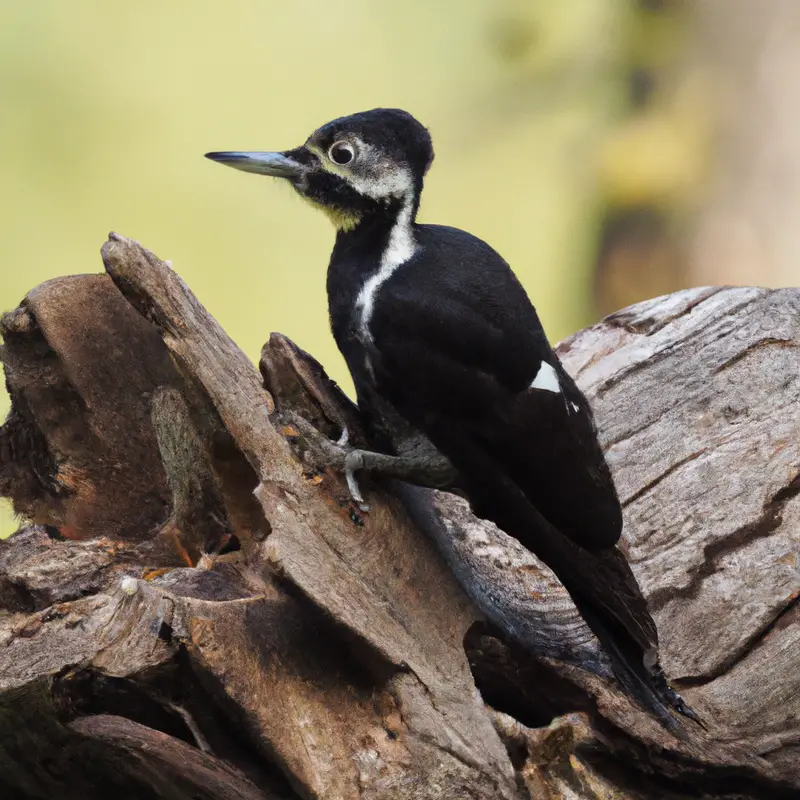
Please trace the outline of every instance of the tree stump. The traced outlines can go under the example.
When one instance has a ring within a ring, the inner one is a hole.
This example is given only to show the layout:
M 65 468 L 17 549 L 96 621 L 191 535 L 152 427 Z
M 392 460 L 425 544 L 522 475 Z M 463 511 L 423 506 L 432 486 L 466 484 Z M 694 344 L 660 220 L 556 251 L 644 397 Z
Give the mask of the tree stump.
M 0 490 L 31 523 L 0 545 L 0 794 L 21 800 L 311 798 L 330 800 L 397 798 L 790 798 L 800 796 L 800 629 L 797 623 L 800 465 L 800 290 L 698 289 L 660 298 L 623 310 L 561 344 L 560 355 L 594 405 L 603 442 L 625 506 L 624 548 L 658 622 L 665 670 L 707 726 L 684 722 L 676 736 L 622 693 L 598 644 L 549 570 L 494 525 L 474 517 L 461 497 L 393 482 L 364 480 L 370 511 L 353 505 L 342 477 L 313 463 L 311 436 L 361 438 L 357 410 L 308 354 L 274 334 L 261 354 L 261 376 L 171 268 L 134 242 L 113 234 L 102 250 L 107 274 L 58 279 L 39 286 L 2 319 L 4 365 L 13 408 L 0 433 Z

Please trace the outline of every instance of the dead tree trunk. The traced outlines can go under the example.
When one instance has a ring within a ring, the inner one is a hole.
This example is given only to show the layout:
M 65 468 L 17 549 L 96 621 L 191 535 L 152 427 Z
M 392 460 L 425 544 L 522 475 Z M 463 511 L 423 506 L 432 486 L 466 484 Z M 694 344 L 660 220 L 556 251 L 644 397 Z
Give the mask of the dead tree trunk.
M 659 623 L 665 665 L 674 683 L 707 722 L 707 732 L 688 722 L 675 738 L 618 690 L 599 646 L 548 569 L 492 525 L 473 517 L 461 498 L 395 483 L 368 483 L 369 513 L 352 505 L 342 478 L 313 464 L 306 430 L 293 425 L 299 414 L 324 436 L 359 435 L 358 412 L 310 357 L 278 334 L 264 347 L 259 374 L 172 270 L 134 242 L 113 235 L 102 251 L 108 276 L 75 276 L 40 285 L 2 319 L 3 357 L 13 408 L 0 433 L 0 489 L 33 524 L 0 544 L 0 796 L 25 800 L 296 798 L 791 798 L 800 792 L 800 632 L 797 620 L 800 463 L 800 290 L 691 290 L 631 307 L 560 345 L 565 364 L 592 400 L 626 512 L 625 548 Z

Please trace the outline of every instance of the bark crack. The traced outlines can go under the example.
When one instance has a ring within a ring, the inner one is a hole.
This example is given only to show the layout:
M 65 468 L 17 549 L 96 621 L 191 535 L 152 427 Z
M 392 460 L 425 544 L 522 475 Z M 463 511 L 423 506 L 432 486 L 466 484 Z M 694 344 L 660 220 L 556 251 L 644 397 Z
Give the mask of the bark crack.
M 611 376 L 597 386 L 595 393 L 598 398 L 609 391 L 615 386 L 633 374 L 649 366 L 662 361 L 677 352 L 685 351 L 688 344 L 700 338 L 704 339 L 704 344 L 708 345 L 730 335 L 736 328 L 724 328 L 728 319 L 736 319 L 741 310 L 755 301 L 761 299 L 760 295 L 742 302 L 731 307 L 726 313 L 726 318 L 713 317 L 704 325 L 700 326 L 683 337 L 672 341 L 643 360 L 635 362 Z M 716 325 L 723 329 L 718 336 L 712 338 L 711 331 Z
M 749 655 L 761 646 L 770 634 L 775 630 L 783 627 L 780 623 L 796 608 L 800 605 L 800 592 L 795 592 L 769 621 L 755 631 L 742 644 L 729 658 L 712 671 L 701 676 L 677 677 L 673 679 L 674 684 L 680 688 L 701 686 L 716 680 L 729 672 Z
M 707 291 L 700 294 L 688 303 L 679 311 L 657 319 L 651 316 L 646 318 L 639 324 L 633 324 L 628 321 L 636 317 L 632 313 L 618 312 L 605 318 L 604 322 L 612 327 L 622 328 L 629 332 L 647 336 L 653 335 L 674 321 L 688 315 L 697 307 L 720 292 L 724 291 L 728 287 L 710 287 Z M 652 327 L 647 327 L 650 323 Z
M 686 464 L 695 460 L 707 452 L 707 448 L 703 448 L 690 454 L 670 465 L 666 470 L 628 497 L 622 501 L 622 506 L 626 507 L 648 493 L 669 476 Z
M 751 344 L 714 369 L 713 374 L 716 375 L 728 369 L 735 364 L 742 360 L 754 351 L 763 347 L 774 346 L 796 348 L 797 344 L 791 339 L 770 337 L 766 337 Z
M 760 538 L 769 536 L 778 529 L 782 521 L 781 513 L 786 503 L 800 493 L 800 474 L 799 474 L 772 496 L 764 505 L 758 519 L 737 529 L 728 536 L 704 546 L 702 564 L 693 572 L 687 585 L 681 588 L 668 587 L 654 591 L 647 601 L 653 611 L 659 610 L 668 602 L 675 599 L 693 598 L 703 581 L 717 571 L 722 558 Z
M 404 674 L 416 681 L 430 703 L 433 710 L 440 714 L 446 728 L 445 737 L 438 736 L 413 723 L 405 709 L 401 693 L 395 688 L 395 695 L 398 712 L 408 730 L 413 731 L 415 736 L 425 743 L 448 755 L 470 772 L 478 775 L 489 781 L 497 792 L 501 792 L 502 787 L 497 775 L 486 769 L 486 765 L 475 759 L 468 757 L 469 748 L 455 729 L 447 724 L 447 713 L 438 707 L 435 694 L 420 676 L 412 668 L 398 674 Z M 458 748 L 446 742 L 448 736 L 454 737 L 464 747 L 465 753 L 459 752 Z

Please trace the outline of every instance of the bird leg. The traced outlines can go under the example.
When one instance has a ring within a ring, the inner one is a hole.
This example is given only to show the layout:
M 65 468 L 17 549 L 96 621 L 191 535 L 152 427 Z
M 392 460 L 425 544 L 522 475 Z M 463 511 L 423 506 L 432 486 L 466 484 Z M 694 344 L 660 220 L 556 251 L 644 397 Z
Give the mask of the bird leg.
M 301 433 L 308 448 L 307 455 L 314 464 L 330 467 L 344 474 L 352 498 L 363 510 L 367 510 L 355 473 L 362 470 L 372 473 L 400 479 L 416 485 L 432 488 L 442 488 L 452 485 L 457 474 L 449 459 L 431 448 L 421 449 L 397 456 L 348 446 L 349 434 L 345 428 L 339 440 L 334 442 L 326 437 L 302 417 L 292 415 L 292 423 Z
M 344 473 L 354 500 L 359 503 L 363 503 L 355 476 L 355 472 L 360 470 L 395 478 L 417 485 L 432 488 L 445 488 L 453 483 L 457 474 L 449 459 L 437 452 L 394 456 L 372 451 L 353 449 L 346 455 Z

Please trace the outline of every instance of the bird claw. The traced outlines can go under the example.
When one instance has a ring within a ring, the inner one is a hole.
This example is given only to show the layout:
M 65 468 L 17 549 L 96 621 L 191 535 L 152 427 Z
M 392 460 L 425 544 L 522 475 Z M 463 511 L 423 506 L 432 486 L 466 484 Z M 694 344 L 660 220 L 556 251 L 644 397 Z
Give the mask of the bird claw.
M 359 507 L 362 512 L 369 512 L 369 505 L 365 504 L 359 485 L 354 473 L 364 467 L 364 460 L 363 451 L 355 449 L 349 452 L 345 459 L 345 465 L 344 474 L 352 499 Z
M 313 463 L 332 468 L 344 473 L 348 488 L 352 499 L 362 512 L 369 511 L 369 506 L 365 502 L 355 475 L 357 471 L 364 468 L 364 455 L 363 451 L 355 449 L 348 445 L 349 439 L 349 430 L 344 426 L 340 438 L 336 441 L 327 438 L 317 429 L 301 416 L 292 414 L 290 418 L 293 423 L 304 436 L 309 446 L 309 454 Z

